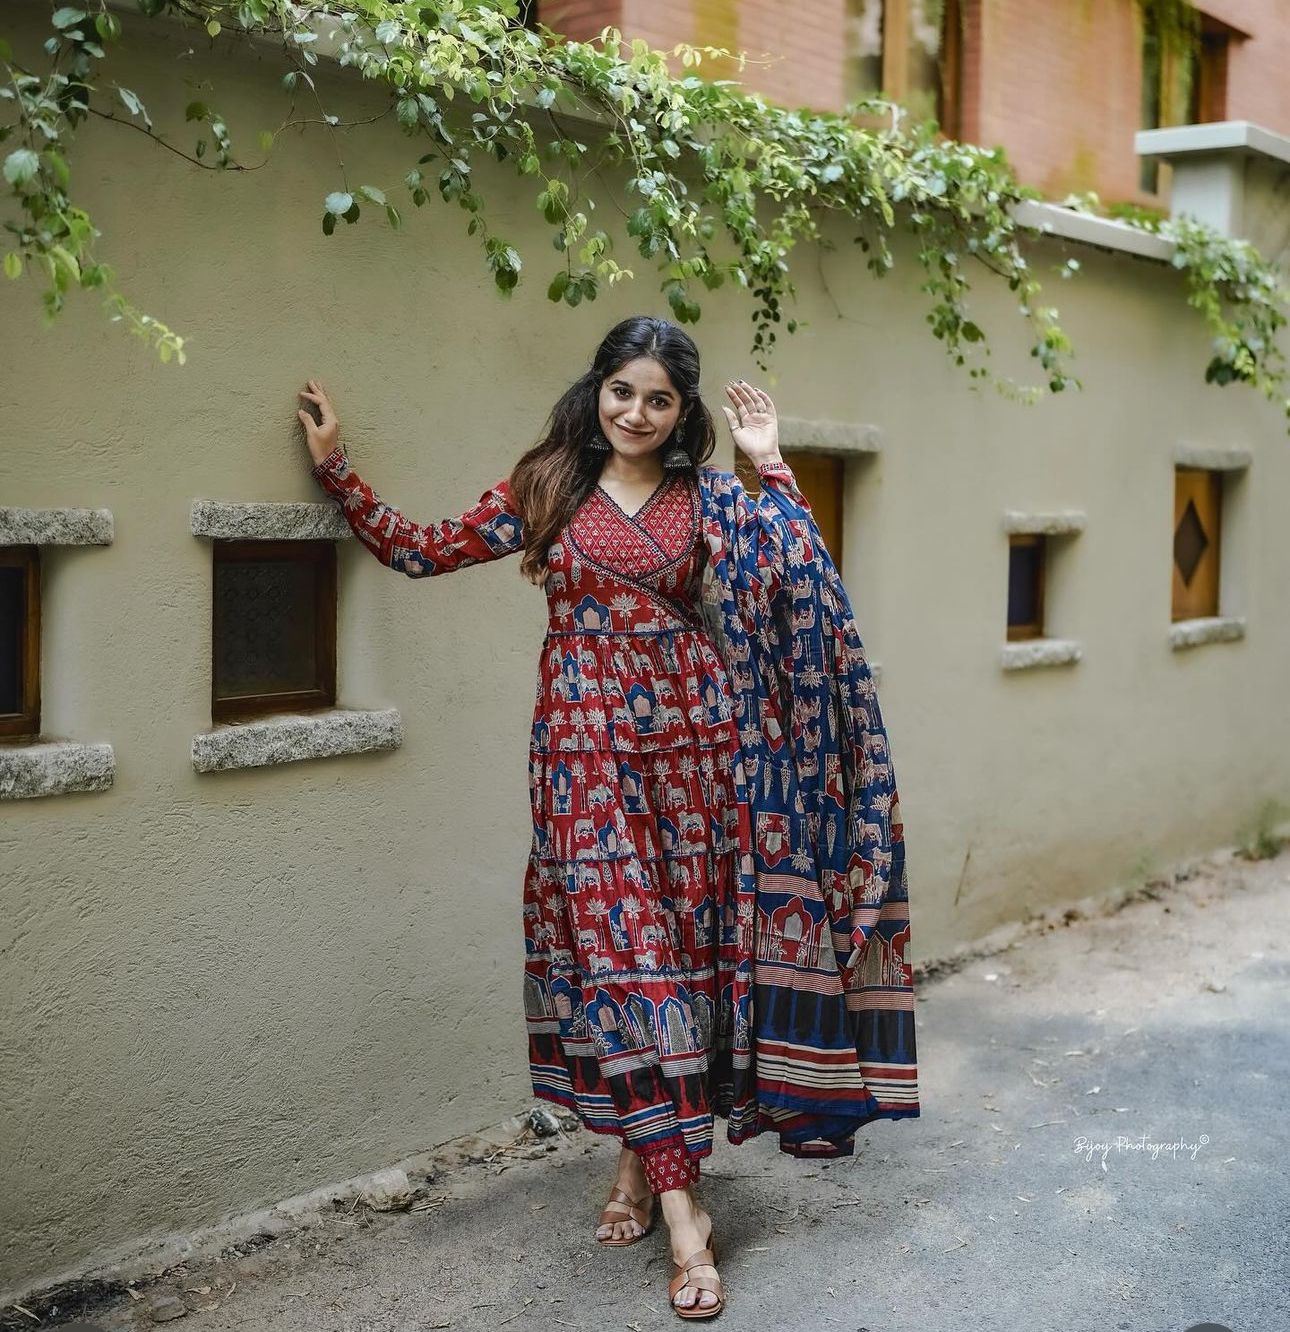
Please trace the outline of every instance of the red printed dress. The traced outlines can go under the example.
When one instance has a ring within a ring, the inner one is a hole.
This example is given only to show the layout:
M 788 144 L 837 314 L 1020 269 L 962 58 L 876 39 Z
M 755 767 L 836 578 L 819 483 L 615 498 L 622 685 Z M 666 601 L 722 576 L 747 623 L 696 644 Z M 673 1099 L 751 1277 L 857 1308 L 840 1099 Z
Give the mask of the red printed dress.
M 748 807 L 729 686 L 715 645 L 699 620 L 698 600 L 706 554 L 701 539 L 699 494 L 692 477 L 667 476 L 640 509 L 630 515 L 597 486 L 549 550 L 548 625 L 542 649 L 530 751 L 533 839 L 522 892 L 526 958 L 522 988 L 534 1094 L 571 1107 L 590 1130 L 615 1136 L 642 1155 L 654 1191 L 691 1182 L 712 1146 L 714 1110 L 728 1117 L 732 1141 L 757 1131 L 750 1048 L 754 900 Z M 340 503 L 352 529 L 383 563 L 412 577 L 435 575 L 518 552 L 524 530 L 503 481 L 462 517 L 424 526 L 410 522 L 363 484 L 338 451 L 314 469 L 319 481 Z

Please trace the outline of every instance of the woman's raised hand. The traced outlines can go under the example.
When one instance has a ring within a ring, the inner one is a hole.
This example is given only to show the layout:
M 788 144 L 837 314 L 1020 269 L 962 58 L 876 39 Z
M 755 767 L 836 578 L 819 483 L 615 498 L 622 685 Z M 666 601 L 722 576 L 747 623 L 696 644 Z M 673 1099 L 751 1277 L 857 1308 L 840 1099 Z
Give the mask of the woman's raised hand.
M 773 403 L 767 394 L 742 380 L 728 382 L 724 387 L 731 405 L 722 404 L 722 408 L 737 447 L 755 464 L 778 460 L 780 456 L 776 413 Z
M 318 410 L 318 421 L 308 409 L 302 407 L 297 413 L 305 431 L 308 449 L 315 465 L 321 463 L 338 446 L 339 422 L 327 393 L 318 381 L 309 380 L 306 389 L 299 392 L 299 397 L 315 405 Z

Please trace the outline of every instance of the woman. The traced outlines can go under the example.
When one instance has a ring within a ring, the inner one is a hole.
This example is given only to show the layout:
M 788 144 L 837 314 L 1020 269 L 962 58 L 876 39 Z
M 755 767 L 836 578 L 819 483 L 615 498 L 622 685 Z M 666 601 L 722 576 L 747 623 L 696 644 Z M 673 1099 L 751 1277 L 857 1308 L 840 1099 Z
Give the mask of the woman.
M 714 424 L 699 394 L 699 353 L 685 331 L 664 320 L 637 316 L 615 326 L 551 413 L 545 437 L 462 517 L 419 526 L 383 502 L 357 477 L 339 446 L 336 412 L 319 383 L 310 380 L 300 414 L 319 483 L 339 501 L 354 533 L 387 566 L 419 578 L 522 552 L 521 572 L 545 588 L 549 608 L 530 752 L 533 840 L 524 883 L 524 996 L 534 1094 L 575 1109 L 586 1127 L 622 1143 L 614 1186 L 595 1235 L 607 1247 L 635 1243 L 651 1229 L 657 1199 L 668 1225 L 675 1265 L 670 1298 L 681 1317 L 710 1318 L 724 1307 L 709 1218 L 694 1195 L 701 1159 L 712 1151 L 713 1113 L 725 1116 L 733 1143 L 770 1128 L 794 1155 L 849 1154 L 859 1124 L 918 1114 L 902 822 L 876 696 L 844 590 L 779 447 L 775 410 L 768 395 L 741 380 L 726 384 L 723 411 L 736 444 L 759 471 L 763 493 L 754 503 L 733 475 L 700 466 L 714 451 Z

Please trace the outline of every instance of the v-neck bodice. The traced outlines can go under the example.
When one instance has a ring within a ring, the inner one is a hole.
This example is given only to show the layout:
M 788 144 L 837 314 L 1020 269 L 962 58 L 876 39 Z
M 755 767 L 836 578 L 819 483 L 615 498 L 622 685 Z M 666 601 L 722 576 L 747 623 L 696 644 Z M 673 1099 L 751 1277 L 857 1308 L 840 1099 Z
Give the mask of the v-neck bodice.
M 597 483 L 594 491 L 604 497 L 630 521 L 639 521 L 647 510 L 674 478 L 665 474 L 645 499 L 635 510 L 628 512 L 625 508 L 602 483 Z
M 629 514 L 599 485 L 588 495 L 551 551 L 547 587 L 554 625 L 607 630 L 612 625 L 629 633 L 637 620 L 658 627 L 660 609 L 669 621 L 691 625 L 697 621 L 697 598 L 702 571 L 698 489 L 687 476 L 667 476 L 634 514 Z

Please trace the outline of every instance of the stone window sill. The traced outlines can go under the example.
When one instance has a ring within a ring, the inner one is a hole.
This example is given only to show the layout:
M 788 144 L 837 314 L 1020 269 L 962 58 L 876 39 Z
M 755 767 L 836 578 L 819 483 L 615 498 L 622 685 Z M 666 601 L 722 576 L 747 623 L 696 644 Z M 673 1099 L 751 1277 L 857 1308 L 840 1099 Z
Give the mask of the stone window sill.
M 1048 535 L 1053 536 L 1076 535 L 1084 531 L 1087 523 L 1087 517 L 1084 512 L 1075 510 L 1061 511 L 1028 512 L 1009 510 L 1004 513 L 1004 532 L 1010 535 Z
M 239 540 L 345 540 L 353 536 L 344 517 L 334 503 L 282 502 L 230 502 L 198 499 L 192 502 L 190 522 L 192 536 L 212 539 Z
M 0 744 L 0 801 L 104 790 L 113 784 L 115 773 L 114 751 L 110 743 L 86 744 L 68 741 L 40 740 Z
M 1002 648 L 1001 663 L 1004 670 L 1012 671 L 1077 663 L 1083 656 L 1082 643 L 1072 640 L 1042 638 L 1006 643 Z
M 845 456 L 869 456 L 880 452 L 881 445 L 878 427 L 867 424 L 789 417 L 779 417 L 779 443 L 784 450 L 799 450 Z
M 1250 468 L 1252 464 L 1252 452 L 1247 448 L 1182 444 L 1175 448 L 1173 456 L 1175 465 L 1222 471 L 1242 471 Z
M 114 536 L 113 516 L 107 509 L 66 508 L 34 509 L 0 507 L 0 545 L 70 546 L 111 544 Z
M 225 725 L 192 738 L 192 763 L 197 772 L 209 772 L 249 768 L 398 748 L 403 738 L 401 715 L 394 709 L 371 711 L 339 709 L 316 713 L 282 715 Z
M 1206 617 L 1177 621 L 1171 625 L 1169 633 L 1170 648 L 1178 650 L 1210 643 L 1241 640 L 1245 637 L 1246 622 L 1244 617 Z

